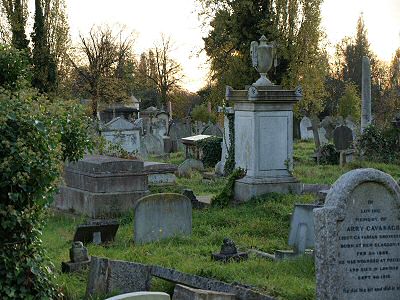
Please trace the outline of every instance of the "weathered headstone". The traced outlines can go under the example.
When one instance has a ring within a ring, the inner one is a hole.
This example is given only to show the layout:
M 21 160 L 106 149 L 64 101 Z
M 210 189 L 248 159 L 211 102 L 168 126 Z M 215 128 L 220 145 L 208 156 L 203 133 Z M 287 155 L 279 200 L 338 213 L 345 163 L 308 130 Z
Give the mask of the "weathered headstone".
M 174 173 L 177 171 L 177 166 L 172 164 L 163 163 L 155 162 L 149 162 L 145 161 L 144 164 L 144 173 L 148 174 L 148 179 L 149 185 L 165 185 L 174 184 L 176 181 L 176 177 Z
M 371 111 L 371 72 L 370 61 L 368 57 L 364 56 L 362 60 L 362 94 L 361 96 L 362 100 L 361 115 L 361 133 L 364 133 L 363 132 L 367 126 L 371 124 L 372 120 Z
M 295 204 L 295 206 L 291 221 L 289 237 L 288 244 L 294 247 L 296 254 L 304 254 L 307 248 L 314 248 L 315 241 L 314 240 L 314 224 L 313 209 L 322 206 L 311 204 Z
M 122 117 L 117 117 L 112 120 L 101 128 L 101 135 L 108 141 L 114 144 L 120 145 L 123 149 L 130 153 L 134 152 L 139 151 L 140 147 L 140 132 L 141 128 L 136 126 L 132 123 Z
M 151 267 L 142 264 L 126 262 L 124 261 L 110 260 L 106 258 L 92 257 L 89 276 L 87 283 L 86 293 L 86 297 L 89 298 L 94 295 L 103 295 L 117 291 L 123 293 L 145 291 L 150 290 L 151 276 Z
M 335 128 L 333 132 L 333 137 L 334 143 L 336 150 L 341 151 L 349 149 L 352 144 L 353 140 L 353 134 L 352 130 L 348 127 L 343 125 Z
M 302 140 L 309 140 L 314 138 L 312 130 L 309 129 L 313 126 L 312 125 L 311 120 L 307 117 L 303 117 L 300 122 L 300 135 Z
M 177 171 L 177 175 L 180 177 L 190 177 L 193 171 L 197 171 L 201 172 L 204 171 L 204 166 L 202 162 L 198 160 L 192 159 L 187 159 L 179 165 Z
M 91 261 L 86 247 L 84 247 L 82 242 L 78 241 L 73 243 L 69 253 L 70 261 L 68 262 L 62 262 L 61 268 L 63 273 L 78 272 L 88 267 Z
M 180 194 L 168 193 L 162 194 L 155 194 L 144 197 L 139 200 L 135 208 L 134 233 L 134 239 L 135 243 L 140 244 L 156 241 L 171 237 L 178 235 L 190 235 L 192 231 L 192 207 L 190 199 Z
M 96 244 L 104 243 L 106 242 L 113 241 L 119 226 L 119 222 L 116 220 L 92 220 L 86 224 L 82 224 L 77 227 L 74 237 L 73 241 L 80 241 L 83 243 L 87 243 L 92 242 Z
M 317 299 L 381 299 L 389 300 L 400 299 L 400 188 L 391 176 L 375 169 L 358 169 L 348 172 L 339 178 L 328 193 L 324 207 L 314 210 L 316 239 L 315 244 L 317 294 Z

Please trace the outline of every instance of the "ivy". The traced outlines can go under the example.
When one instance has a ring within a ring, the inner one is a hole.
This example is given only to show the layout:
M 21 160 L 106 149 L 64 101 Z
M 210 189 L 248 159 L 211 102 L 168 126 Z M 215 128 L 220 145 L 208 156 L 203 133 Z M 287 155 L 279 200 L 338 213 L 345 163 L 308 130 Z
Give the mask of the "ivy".
M 224 175 L 226 176 L 230 175 L 233 171 L 235 167 L 235 136 L 234 123 L 235 117 L 234 119 L 234 114 L 228 114 L 225 116 L 227 116 L 229 127 L 229 143 L 230 145 L 228 151 L 228 156 L 225 163 L 224 170 Z
M 202 163 L 203 161 L 205 167 L 213 167 L 219 161 L 220 161 L 222 151 L 221 146 L 222 138 L 218 137 L 208 137 L 208 138 L 201 140 L 197 141 L 195 146 L 202 150 Z
M 227 182 L 219 194 L 212 198 L 211 202 L 211 206 L 214 207 L 222 207 L 220 208 L 226 207 L 233 201 L 234 197 L 234 189 L 235 181 L 239 179 L 244 177 L 246 175 L 246 171 L 240 168 L 238 168 L 233 171 L 229 176 L 227 180 Z

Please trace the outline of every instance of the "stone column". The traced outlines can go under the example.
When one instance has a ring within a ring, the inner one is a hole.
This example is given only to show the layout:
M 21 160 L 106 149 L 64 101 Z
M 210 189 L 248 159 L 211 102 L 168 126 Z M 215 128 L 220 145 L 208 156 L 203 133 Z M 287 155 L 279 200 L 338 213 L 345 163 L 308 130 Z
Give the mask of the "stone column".
M 364 56 L 362 62 L 362 101 L 361 124 L 361 133 L 363 133 L 364 129 L 369 125 L 370 125 L 372 120 L 371 113 L 371 74 L 370 61 L 368 57 Z
M 287 193 L 292 192 L 297 193 L 301 191 L 300 183 L 292 176 L 293 156 L 293 106 L 301 97 L 293 90 L 285 90 L 280 86 L 273 85 L 261 87 L 252 86 L 244 90 L 235 90 L 227 88 L 227 100 L 234 103 L 235 121 L 235 165 L 246 170 L 246 176 L 235 183 L 235 201 L 247 201 L 252 197 L 271 192 Z

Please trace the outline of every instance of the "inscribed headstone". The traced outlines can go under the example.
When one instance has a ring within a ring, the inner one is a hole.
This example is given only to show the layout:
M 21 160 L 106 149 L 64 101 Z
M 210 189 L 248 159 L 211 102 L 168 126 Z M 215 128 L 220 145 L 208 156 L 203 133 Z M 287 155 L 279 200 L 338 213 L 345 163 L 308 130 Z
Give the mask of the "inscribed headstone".
M 324 207 L 314 210 L 316 239 L 315 246 L 317 292 L 317 299 L 381 299 L 389 300 L 400 299 L 400 188 L 391 176 L 375 169 L 358 169 L 349 172 L 340 177 L 328 193 Z
M 300 135 L 302 140 L 306 140 L 313 139 L 313 133 L 311 129 L 310 129 L 312 125 L 311 120 L 307 117 L 303 117 L 300 122 Z
M 342 125 L 335 128 L 333 132 L 333 137 L 334 143 L 336 150 L 340 151 L 349 149 L 353 141 L 353 132 L 349 127 L 345 126 Z
M 162 194 L 155 194 L 144 197 L 139 200 L 135 208 L 134 233 L 134 239 L 135 243 L 139 244 L 156 241 L 177 235 L 190 235 L 192 231 L 192 207 L 190 199 L 180 194 L 168 193 L 164 193 Z

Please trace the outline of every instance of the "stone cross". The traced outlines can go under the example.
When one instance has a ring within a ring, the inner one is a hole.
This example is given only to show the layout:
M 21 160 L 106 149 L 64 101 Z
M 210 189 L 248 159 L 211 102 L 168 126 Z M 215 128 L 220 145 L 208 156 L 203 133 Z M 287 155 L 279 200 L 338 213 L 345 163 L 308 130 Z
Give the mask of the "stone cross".
M 362 62 L 362 101 L 361 124 L 361 133 L 363 133 L 364 129 L 369 125 L 370 125 L 372 120 L 371 113 L 371 74 L 370 61 L 368 57 L 364 56 Z

